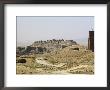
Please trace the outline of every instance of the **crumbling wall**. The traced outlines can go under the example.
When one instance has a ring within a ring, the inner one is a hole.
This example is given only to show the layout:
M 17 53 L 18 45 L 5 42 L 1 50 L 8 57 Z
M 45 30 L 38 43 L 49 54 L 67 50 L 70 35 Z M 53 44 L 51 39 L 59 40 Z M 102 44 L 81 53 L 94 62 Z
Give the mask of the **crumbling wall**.
M 89 35 L 88 42 L 88 49 L 93 51 L 94 53 L 94 31 L 89 31 Z

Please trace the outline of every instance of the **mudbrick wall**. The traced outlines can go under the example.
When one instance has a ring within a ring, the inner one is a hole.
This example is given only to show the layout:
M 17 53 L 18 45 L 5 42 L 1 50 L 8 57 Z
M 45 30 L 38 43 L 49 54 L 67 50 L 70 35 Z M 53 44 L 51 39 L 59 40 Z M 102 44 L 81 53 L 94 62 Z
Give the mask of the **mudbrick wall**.
M 94 31 L 89 31 L 89 35 L 88 42 L 88 49 L 93 51 L 94 53 Z

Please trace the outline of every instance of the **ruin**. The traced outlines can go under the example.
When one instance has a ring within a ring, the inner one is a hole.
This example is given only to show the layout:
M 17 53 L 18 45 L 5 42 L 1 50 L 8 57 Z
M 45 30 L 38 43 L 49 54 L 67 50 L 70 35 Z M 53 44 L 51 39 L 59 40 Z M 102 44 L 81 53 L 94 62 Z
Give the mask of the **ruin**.
M 88 49 L 93 51 L 91 52 L 94 52 L 94 31 L 89 31 L 89 35 L 88 42 Z
M 39 54 L 50 53 L 52 51 L 56 51 L 60 49 L 62 49 L 68 46 L 77 45 L 76 41 L 71 40 L 57 39 L 59 40 L 55 39 L 51 39 L 53 40 L 49 40 L 43 41 L 44 40 L 36 41 L 29 46 L 23 47 L 17 47 L 16 52 L 17 56 L 19 55 L 23 55 L 26 54 L 24 55 L 35 54 Z
M 29 47 L 30 50 L 30 47 L 34 48 L 34 49 L 33 53 L 34 51 L 38 54 L 42 54 L 46 52 L 49 53 L 52 51 L 55 51 L 59 49 L 62 49 L 68 46 L 77 45 L 76 41 L 70 40 L 58 39 L 60 40 L 53 39 L 52 40 L 42 41 L 43 40 L 39 41 L 36 41 L 31 45 Z M 33 50 L 32 48 L 31 50 Z M 28 49 L 28 51 L 29 51 L 29 50 Z

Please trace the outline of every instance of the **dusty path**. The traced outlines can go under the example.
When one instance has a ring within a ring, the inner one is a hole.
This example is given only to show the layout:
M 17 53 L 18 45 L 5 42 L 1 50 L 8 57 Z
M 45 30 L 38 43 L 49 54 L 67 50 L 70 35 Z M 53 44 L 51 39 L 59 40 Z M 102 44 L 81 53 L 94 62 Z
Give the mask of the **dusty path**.
M 37 60 L 36 58 L 36 61 L 37 63 L 49 66 L 61 67 L 61 66 L 65 65 L 65 63 L 61 63 L 57 65 L 54 65 L 48 62 L 49 61 L 41 60 Z
M 83 67 L 85 68 L 89 66 L 87 65 L 81 65 L 79 66 L 73 67 L 69 69 L 65 70 L 60 70 L 52 72 L 54 74 L 70 74 L 72 73 L 68 73 L 68 71 L 73 70 L 79 69 Z
M 87 65 L 78 65 L 80 66 L 73 67 L 69 69 L 65 70 L 60 70 L 51 72 L 54 74 L 72 74 L 67 72 L 69 71 L 72 70 L 74 70 L 82 68 L 87 68 L 89 66 Z M 54 65 L 48 62 L 49 61 L 41 60 L 37 60 L 36 58 L 36 61 L 37 63 L 49 66 L 60 67 L 64 65 L 65 65 L 65 63 L 57 64 L 59 65 Z

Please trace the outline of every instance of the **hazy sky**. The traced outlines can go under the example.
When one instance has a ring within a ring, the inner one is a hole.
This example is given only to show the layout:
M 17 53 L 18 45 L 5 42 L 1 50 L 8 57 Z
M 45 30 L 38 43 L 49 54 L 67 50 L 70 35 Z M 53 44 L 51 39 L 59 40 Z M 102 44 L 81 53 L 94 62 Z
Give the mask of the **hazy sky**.
M 71 39 L 74 40 L 79 43 L 87 43 L 88 39 L 88 34 L 90 29 L 91 31 L 91 28 L 94 28 L 94 17 L 90 16 L 86 17 L 78 17 L 72 16 L 55 17 L 57 16 L 53 17 L 54 16 L 50 17 L 51 16 L 47 17 L 37 17 L 39 16 L 31 17 L 32 16 L 26 17 L 18 16 L 17 19 L 17 45 L 29 45 L 33 43 L 35 41 L 40 40 L 57 39 L 62 39 L 62 38 L 67 40 Z

